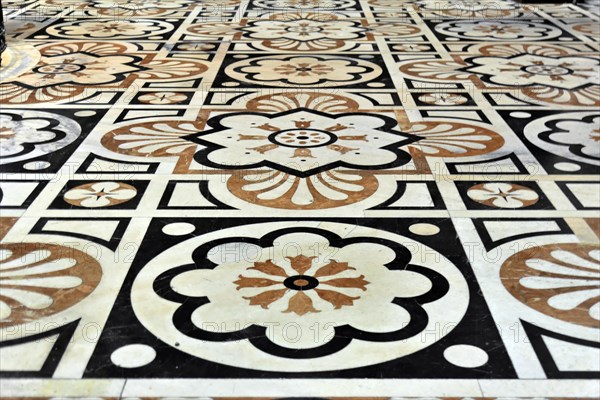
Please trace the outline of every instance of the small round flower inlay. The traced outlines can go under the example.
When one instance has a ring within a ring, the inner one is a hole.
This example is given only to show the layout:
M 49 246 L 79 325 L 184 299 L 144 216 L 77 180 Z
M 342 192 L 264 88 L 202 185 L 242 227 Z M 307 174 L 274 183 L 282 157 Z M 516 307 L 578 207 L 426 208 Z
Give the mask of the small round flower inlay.
M 234 282 L 237 286 L 237 290 L 261 287 L 270 288 L 254 296 L 244 296 L 243 298 L 250 301 L 250 305 L 258 305 L 267 310 L 270 304 L 282 299 L 289 289 L 297 292 L 289 299 L 288 306 L 284 313 L 292 312 L 301 316 L 308 313 L 321 312 L 313 306 L 313 301 L 311 297 L 315 295 L 330 303 L 335 309 L 339 309 L 343 306 L 352 306 L 361 296 L 350 296 L 344 293 L 344 289 L 360 289 L 364 291 L 369 282 L 364 279 L 364 275 L 346 278 L 335 278 L 335 276 L 349 270 L 356 270 L 345 262 L 339 262 L 332 260 L 327 264 L 319 269 L 311 276 L 304 273 L 312 268 L 314 256 L 309 257 L 302 255 L 292 257 L 286 257 L 292 269 L 299 274 L 290 277 L 284 268 L 275 264 L 270 260 L 263 262 L 257 262 L 247 270 L 256 270 L 269 277 L 259 278 L 240 276 L 238 280 Z M 280 278 L 285 278 L 282 282 Z

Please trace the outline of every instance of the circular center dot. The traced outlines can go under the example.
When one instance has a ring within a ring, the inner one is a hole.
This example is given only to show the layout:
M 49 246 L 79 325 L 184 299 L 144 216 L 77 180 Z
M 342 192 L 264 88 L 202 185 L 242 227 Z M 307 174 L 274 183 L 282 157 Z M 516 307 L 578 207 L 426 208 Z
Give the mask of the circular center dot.
M 572 72 L 570 69 L 561 66 L 541 65 L 533 65 L 529 66 L 525 66 L 524 71 L 532 74 L 549 76 L 566 75 Z
M 301 275 L 297 275 L 288 278 L 283 282 L 284 286 L 292 290 L 301 291 L 309 290 L 313 289 L 319 285 L 319 280 L 311 276 Z
M 307 286 L 309 283 L 310 282 L 304 279 L 296 279 L 298 280 L 294 281 L 294 284 L 301 287 Z

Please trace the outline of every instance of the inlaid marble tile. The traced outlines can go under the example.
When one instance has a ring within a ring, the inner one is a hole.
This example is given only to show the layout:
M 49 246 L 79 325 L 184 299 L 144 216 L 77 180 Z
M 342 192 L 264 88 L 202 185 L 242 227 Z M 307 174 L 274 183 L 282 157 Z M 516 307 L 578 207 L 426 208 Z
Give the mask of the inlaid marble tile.
M 598 0 L 582 0 L 574 4 L 511 1 L 355 0 L 6 0 L 2 3 L 9 46 L 0 65 L 0 393 L 4 398 L 197 399 L 336 399 L 340 400 L 598 398 L 600 371 L 600 48 Z

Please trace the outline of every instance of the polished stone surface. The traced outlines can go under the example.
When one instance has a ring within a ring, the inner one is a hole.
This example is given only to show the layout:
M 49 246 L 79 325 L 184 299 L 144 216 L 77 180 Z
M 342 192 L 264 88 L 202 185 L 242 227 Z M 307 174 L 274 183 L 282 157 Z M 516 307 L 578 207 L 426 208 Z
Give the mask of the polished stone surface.
M 0 395 L 18 398 L 378 398 L 597 398 L 600 394 L 600 40 L 598 1 L 569 4 L 526 4 L 509 1 L 385 0 L 117 0 L 61 1 L 4 0 L 9 45 L 0 73 Z

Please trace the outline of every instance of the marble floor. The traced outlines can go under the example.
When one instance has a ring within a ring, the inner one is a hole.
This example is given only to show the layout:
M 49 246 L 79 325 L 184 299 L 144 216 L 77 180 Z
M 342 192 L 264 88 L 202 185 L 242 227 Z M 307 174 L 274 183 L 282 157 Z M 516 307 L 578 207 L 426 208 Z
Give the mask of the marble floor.
M 600 15 L 598 0 L 569 4 L 518 3 L 507 0 L 456 1 L 450 0 L 2 0 L 9 43 L 0 72 L 0 396 L 7 398 L 371 398 L 598 398 L 600 391 Z

